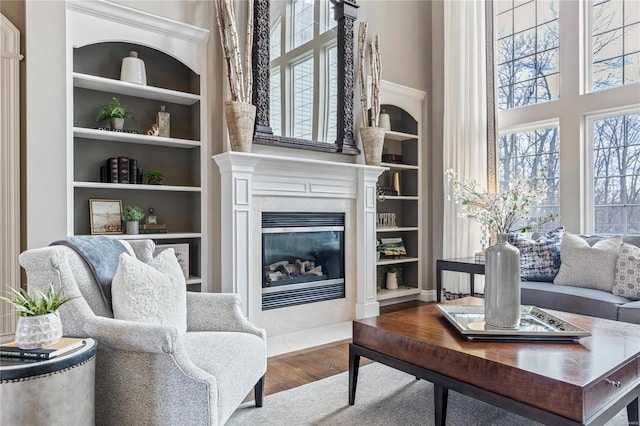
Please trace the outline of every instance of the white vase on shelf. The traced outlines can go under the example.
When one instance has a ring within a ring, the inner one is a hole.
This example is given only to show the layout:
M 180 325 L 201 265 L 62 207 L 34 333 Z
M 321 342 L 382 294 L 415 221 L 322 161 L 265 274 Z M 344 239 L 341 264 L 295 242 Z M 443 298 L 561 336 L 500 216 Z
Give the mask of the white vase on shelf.
M 383 109 L 381 113 L 379 114 L 378 123 L 378 127 L 381 128 L 386 129 L 384 130 L 389 131 L 391 130 L 390 121 L 390 115 Z
M 144 61 L 138 58 L 138 53 L 135 51 L 130 51 L 128 57 L 123 58 L 122 63 L 120 80 L 132 83 L 144 85 L 147 85 L 146 71 Z

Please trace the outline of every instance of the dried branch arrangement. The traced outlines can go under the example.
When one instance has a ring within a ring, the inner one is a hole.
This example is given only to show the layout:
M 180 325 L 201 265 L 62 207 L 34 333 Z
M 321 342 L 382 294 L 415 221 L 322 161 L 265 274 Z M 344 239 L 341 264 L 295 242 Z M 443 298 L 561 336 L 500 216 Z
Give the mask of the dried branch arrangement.
M 238 32 L 236 22 L 233 0 L 215 0 L 217 24 L 219 30 L 221 43 L 225 58 L 225 65 L 231 96 L 231 100 L 240 102 L 251 103 L 252 81 L 251 54 L 253 39 L 253 0 L 247 0 L 247 25 L 244 64 L 240 53 Z
M 379 35 L 374 36 L 374 41 L 367 45 L 367 22 L 362 22 L 359 24 L 358 47 L 358 69 L 360 92 L 360 101 L 362 112 L 363 123 L 367 123 L 368 99 L 368 94 L 366 80 L 366 69 L 365 64 L 367 50 L 369 53 L 369 64 L 371 71 L 372 80 L 371 89 L 371 126 L 377 127 L 380 110 L 381 57 L 379 43 Z

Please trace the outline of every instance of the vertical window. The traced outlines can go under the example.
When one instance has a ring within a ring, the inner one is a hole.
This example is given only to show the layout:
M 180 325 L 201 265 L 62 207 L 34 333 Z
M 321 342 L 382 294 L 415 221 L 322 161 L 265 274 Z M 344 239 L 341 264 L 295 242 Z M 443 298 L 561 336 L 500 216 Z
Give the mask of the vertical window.
M 640 81 L 640 3 L 636 0 L 592 0 L 590 11 L 591 63 L 591 88 L 595 91 Z
M 327 88 L 327 95 L 325 101 L 326 121 L 326 130 L 325 128 L 326 141 L 331 142 L 336 141 L 337 137 L 337 104 L 338 100 L 337 95 L 337 46 L 333 45 L 326 49 L 327 65 L 325 72 L 328 77 Z
M 293 137 L 307 139 L 311 139 L 313 132 L 313 92 L 314 88 L 313 63 L 313 58 L 312 56 L 292 65 L 293 106 L 292 111 Z
M 498 149 L 499 153 L 499 188 L 501 192 L 508 189 L 510 181 L 517 178 L 529 179 L 537 176 L 542 178 L 549 187 L 545 204 L 535 206 L 531 212 L 531 218 L 535 220 L 550 214 L 559 214 L 559 132 L 557 127 L 546 127 L 530 131 L 505 134 L 500 137 Z M 560 219 L 544 224 L 534 231 L 540 232 L 556 228 L 560 223 Z
M 314 31 L 314 9 L 313 0 L 293 0 L 293 48 L 297 47 L 313 39 Z
M 270 35 L 270 60 L 278 58 L 281 54 L 282 44 L 281 39 L 282 41 L 281 31 L 282 33 L 281 17 L 277 17 L 276 19 L 271 22 Z
M 593 183 L 594 225 L 596 233 L 612 234 L 640 234 L 640 114 L 631 114 L 593 120 L 592 124 L 593 146 Z
M 557 0 L 532 0 L 528 1 L 508 0 L 496 0 L 496 54 L 498 98 L 498 107 L 504 110 L 538 103 L 559 97 L 559 18 Z
M 331 1 L 325 0 L 323 2 L 325 22 L 324 30 L 327 31 L 333 28 L 337 25 L 337 21 L 335 19 L 334 9 Z
M 278 135 L 282 134 L 282 115 L 281 88 L 280 67 L 275 67 L 270 70 L 270 124 L 274 134 Z

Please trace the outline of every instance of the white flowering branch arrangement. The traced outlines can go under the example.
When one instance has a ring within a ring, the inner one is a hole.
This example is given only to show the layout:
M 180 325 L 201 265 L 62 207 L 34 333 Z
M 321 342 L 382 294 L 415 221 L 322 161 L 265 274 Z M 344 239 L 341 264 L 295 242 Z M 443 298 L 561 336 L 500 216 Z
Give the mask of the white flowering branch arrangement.
M 516 178 L 510 182 L 508 190 L 500 193 L 490 192 L 479 186 L 475 180 L 471 179 L 461 182 L 456 179 L 457 175 L 453 170 L 449 169 L 444 173 L 454 188 L 453 195 L 447 196 L 449 200 L 453 199 L 456 204 L 461 204 L 463 210 L 457 215 L 462 218 L 468 218 L 487 226 L 492 231 L 497 234 L 503 234 L 513 232 L 524 232 L 555 219 L 558 215 L 550 214 L 532 222 L 529 214 L 532 207 L 546 200 L 549 188 L 545 181 L 537 177 L 530 179 Z
M 360 22 L 359 26 L 358 47 L 358 69 L 360 92 L 360 101 L 362 112 L 362 119 L 365 124 L 367 120 L 368 94 L 366 84 L 366 69 L 365 65 L 367 49 L 369 53 L 369 63 L 371 70 L 372 79 L 371 90 L 371 127 L 377 127 L 380 110 L 381 74 L 381 57 L 379 43 L 379 35 L 375 35 L 374 41 L 367 45 L 367 32 L 368 22 Z
M 251 103 L 252 81 L 252 69 L 251 65 L 253 34 L 253 0 L 248 0 L 247 5 L 247 26 L 244 65 L 240 53 L 238 33 L 236 23 L 235 13 L 233 5 L 233 0 L 215 0 L 217 24 L 219 30 L 221 43 L 225 58 L 225 65 L 232 101 Z

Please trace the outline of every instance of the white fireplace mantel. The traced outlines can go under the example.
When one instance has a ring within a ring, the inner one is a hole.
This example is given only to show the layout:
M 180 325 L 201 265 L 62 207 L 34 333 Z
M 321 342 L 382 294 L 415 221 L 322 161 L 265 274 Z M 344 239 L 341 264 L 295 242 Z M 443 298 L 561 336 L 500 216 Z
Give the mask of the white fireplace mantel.
M 252 296 L 261 288 L 262 279 L 259 268 L 253 266 L 262 247 L 255 247 L 255 235 L 261 232 L 255 216 L 260 216 L 260 201 L 267 200 L 272 204 L 299 200 L 336 202 L 342 200 L 354 206 L 354 229 L 345 229 L 345 244 L 348 249 L 356 251 L 347 268 L 355 268 L 345 276 L 356 280 L 356 295 L 355 318 L 361 318 L 378 315 L 379 305 L 376 299 L 376 272 L 375 257 L 376 235 L 376 185 L 378 177 L 387 168 L 328 161 L 229 151 L 213 156 L 220 169 L 222 191 L 221 209 L 222 231 L 222 264 L 233 266 L 222 270 L 222 292 L 236 292 L 241 296 L 243 313 L 248 317 L 261 308 L 251 305 L 260 303 L 260 299 Z

